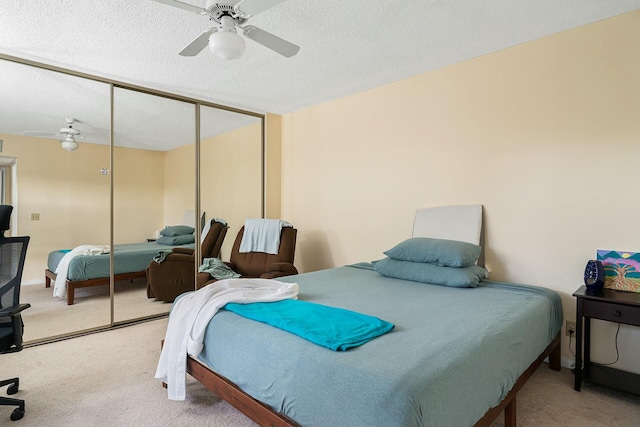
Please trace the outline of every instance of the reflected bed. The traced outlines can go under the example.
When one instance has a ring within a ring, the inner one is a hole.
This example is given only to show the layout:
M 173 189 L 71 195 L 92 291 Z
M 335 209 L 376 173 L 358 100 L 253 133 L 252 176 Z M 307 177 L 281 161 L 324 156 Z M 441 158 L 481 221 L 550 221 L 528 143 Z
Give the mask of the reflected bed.
M 175 247 L 194 248 L 193 243 L 189 244 L 174 246 L 159 244 L 155 242 L 147 242 L 143 243 L 136 243 L 115 245 L 114 256 L 114 277 L 116 282 L 145 277 L 145 271 L 149 264 L 159 252 L 169 250 Z M 98 255 L 80 256 L 74 257 L 69 264 L 66 283 L 67 287 L 66 297 L 68 305 L 72 305 L 74 301 L 74 290 L 78 288 L 105 285 L 110 284 L 110 253 Z M 68 250 L 59 250 L 49 253 L 45 273 L 45 287 L 50 288 L 52 279 L 55 282 L 57 276 L 55 272 L 58 265 Z

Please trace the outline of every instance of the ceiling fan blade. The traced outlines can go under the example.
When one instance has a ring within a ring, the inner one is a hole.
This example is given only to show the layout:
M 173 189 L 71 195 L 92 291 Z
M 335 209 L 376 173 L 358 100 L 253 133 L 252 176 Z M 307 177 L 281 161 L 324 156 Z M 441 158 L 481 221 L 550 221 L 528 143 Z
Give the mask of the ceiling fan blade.
M 296 45 L 287 41 L 268 32 L 254 26 L 247 26 L 243 28 L 245 36 L 266 47 L 288 58 L 297 54 L 300 48 Z
M 61 135 L 58 133 L 52 132 L 32 131 L 23 131 L 24 135 L 40 137 L 58 137 Z
M 217 28 L 210 28 L 202 33 L 181 51 L 180 50 L 179 55 L 184 56 L 195 56 L 201 52 L 208 44 L 209 37 Z
M 188 4 L 175 0 L 151 0 L 153 1 L 167 5 L 179 8 L 196 13 L 201 14 L 205 14 L 208 12 L 203 8 L 199 7 Z
M 240 12 L 244 15 L 254 16 L 263 11 L 273 7 L 287 0 L 242 0 L 236 4 L 235 9 Z

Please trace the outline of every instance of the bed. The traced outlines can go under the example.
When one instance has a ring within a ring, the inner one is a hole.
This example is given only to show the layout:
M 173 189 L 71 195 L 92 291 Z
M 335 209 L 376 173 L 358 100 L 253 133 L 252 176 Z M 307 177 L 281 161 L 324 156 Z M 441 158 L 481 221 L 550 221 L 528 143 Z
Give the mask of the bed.
M 114 246 L 114 278 L 116 282 L 136 279 L 145 277 L 145 271 L 149 264 L 160 251 L 165 251 L 177 247 L 194 248 L 194 243 L 174 246 L 161 244 L 154 242 L 145 242 L 143 243 L 122 244 Z M 66 281 L 66 297 L 68 305 L 74 305 L 75 289 L 79 288 L 106 285 L 110 284 L 110 254 L 106 253 L 101 255 L 76 256 L 70 261 Z M 58 265 L 68 250 L 57 250 L 49 253 L 45 273 L 45 284 L 47 288 L 51 287 L 51 282 L 56 280 L 57 276 L 55 272 Z
M 274 327 L 222 310 L 211 319 L 206 329 L 203 350 L 198 357 L 188 356 L 186 364 L 187 372 L 260 425 L 301 426 L 488 426 L 504 411 L 506 426 L 515 426 L 517 392 L 547 356 L 552 369 L 560 370 L 560 329 L 562 322 L 562 307 L 559 294 L 546 288 L 482 280 L 477 287 L 463 288 L 438 285 L 385 276 L 379 273 L 373 263 L 363 263 L 281 278 L 282 282 L 296 282 L 299 287 L 298 299 L 375 316 L 395 324 L 393 330 L 362 345 L 344 352 L 334 352 Z M 481 237 L 481 224 L 474 213 L 471 242 Z M 431 232 L 414 226 L 414 234 Z

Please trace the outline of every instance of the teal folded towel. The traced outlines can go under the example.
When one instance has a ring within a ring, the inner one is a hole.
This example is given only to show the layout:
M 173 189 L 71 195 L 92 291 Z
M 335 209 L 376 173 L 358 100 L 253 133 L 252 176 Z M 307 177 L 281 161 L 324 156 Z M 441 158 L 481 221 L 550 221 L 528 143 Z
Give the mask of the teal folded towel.
M 314 343 L 328 348 L 335 351 L 344 351 L 353 347 L 359 346 L 393 329 L 395 325 L 375 317 L 347 310 L 304 301 L 289 299 L 275 302 L 264 302 L 243 304 L 235 303 L 229 303 L 225 305 L 224 309 L 250 319 L 265 323 L 297 335 Z
M 218 280 L 232 278 L 238 278 L 242 276 L 237 273 L 227 266 L 224 262 L 217 258 L 204 258 L 203 263 L 198 270 L 200 272 L 207 272 L 214 278 Z
M 164 251 L 159 251 L 159 253 L 153 257 L 153 261 L 159 264 L 165 261 L 166 257 L 173 252 L 171 251 L 173 250 L 162 250 Z

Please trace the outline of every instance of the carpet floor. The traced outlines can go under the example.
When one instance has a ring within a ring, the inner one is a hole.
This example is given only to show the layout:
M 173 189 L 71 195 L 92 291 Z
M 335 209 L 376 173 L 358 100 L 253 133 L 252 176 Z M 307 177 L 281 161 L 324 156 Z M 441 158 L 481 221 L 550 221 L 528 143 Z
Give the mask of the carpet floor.
M 66 300 L 53 297 L 53 289 L 40 284 L 23 286 L 21 292 L 21 301 L 30 303 L 32 307 L 23 312 L 23 319 L 26 326 L 24 336 L 25 342 L 36 341 L 55 336 L 73 333 L 87 329 L 108 326 L 110 322 L 110 306 L 109 289 L 108 285 L 76 289 L 75 304 L 67 305 Z M 146 279 L 138 279 L 131 281 L 119 282 L 115 284 L 114 319 L 117 322 L 165 313 L 169 312 L 171 305 L 166 303 L 147 298 L 146 291 Z

